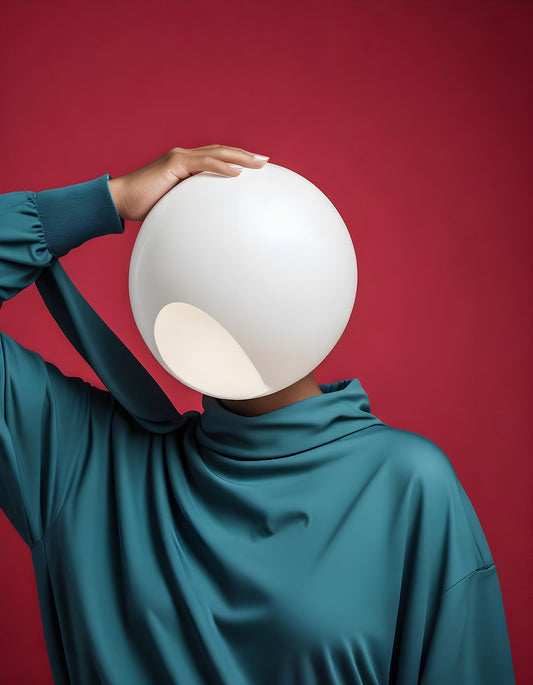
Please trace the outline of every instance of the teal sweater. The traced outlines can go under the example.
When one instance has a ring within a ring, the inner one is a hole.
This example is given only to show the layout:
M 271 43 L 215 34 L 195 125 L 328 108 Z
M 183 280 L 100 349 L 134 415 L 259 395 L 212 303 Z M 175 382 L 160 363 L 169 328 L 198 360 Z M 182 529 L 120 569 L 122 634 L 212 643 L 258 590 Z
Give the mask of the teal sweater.
M 320 386 L 324 393 L 260 416 L 244 417 L 225 409 L 219 400 L 203 395 L 203 412 L 177 413 L 150 378 L 80 296 L 62 269 L 57 258 L 93 236 L 123 231 L 105 176 L 86 183 L 42 192 L 16 192 L 0 196 L 0 297 L 4 301 L 37 279 L 40 292 L 62 328 L 103 379 L 110 393 L 64 375 L 54 366 L 1 333 L 0 505 L 31 550 L 47 647 L 56 684 L 176 685 L 511 685 L 514 681 L 506 624 L 497 573 L 479 521 L 446 455 L 432 441 L 411 432 L 390 427 L 371 414 L 368 397 L 357 378 Z

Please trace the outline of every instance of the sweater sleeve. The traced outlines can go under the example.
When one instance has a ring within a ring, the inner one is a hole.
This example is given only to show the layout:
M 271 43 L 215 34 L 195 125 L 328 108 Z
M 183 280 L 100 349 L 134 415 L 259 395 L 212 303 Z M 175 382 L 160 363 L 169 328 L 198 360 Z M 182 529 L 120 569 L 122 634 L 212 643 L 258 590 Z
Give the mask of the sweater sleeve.
M 495 685 L 514 685 L 515 681 L 503 604 L 495 564 L 473 571 L 442 594 L 434 615 L 433 629 L 421 680 L 421 685 Z
M 75 185 L 38 192 L 22 191 L 0 195 L 0 301 L 7 300 L 37 279 L 43 268 L 49 266 L 54 259 L 63 256 L 71 249 L 94 237 L 111 233 L 121 233 L 124 229 L 124 223 L 118 213 L 109 189 L 110 175 L 106 174 L 96 179 Z
M 0 331 L 0 506 L 28 545 L 35 544 L 55 519 L 65 500 L 75 469 L 75 465 L 90 437 L 91 386 L 80 379 L 65 377 L 55 366 L 44 361 L 37 353 L 29 351 Z M 122 232 L 124 225 L 118 214 L 108 187 L 109 175 L 88 182 L 38 193 L 24 191 L 0 195 L 0 301 L 10 298 L 37 279 L 41 272 L 56 259 L 90 238 L 107 233 Z
M 503 604 L 495 565 L 484 531 L 471 502 L 446 454 L 430 440 L 418 435 L 413 443 L 412 434 L 404 434 L 410 437 L 410 452 L 400 452 L 402 468 L 395 475 L 403 493 L 404 514 L 397 517 L 402 523 L 400 539 L 405 538 L 403 573 L 390 681 L 402 685 L 514 685 L 511 655 Z

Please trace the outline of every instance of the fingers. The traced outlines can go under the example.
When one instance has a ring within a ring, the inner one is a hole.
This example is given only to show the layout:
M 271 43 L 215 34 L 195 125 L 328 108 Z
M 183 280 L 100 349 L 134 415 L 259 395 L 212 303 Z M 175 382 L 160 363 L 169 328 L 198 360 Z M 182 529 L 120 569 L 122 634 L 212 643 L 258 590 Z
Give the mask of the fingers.
M 213 169 L 212 162 L 207 162 L 207 156 L 224 164 L 215 164 L 219 173 L 226 173 L 230 175 L 235 175 L 235 168 L 230 167 L 231 164 L 249 168 L 262 168 L 267 162 L 269 157 L 234 147 L 213 144 L 191 149 L 173 148 L 176 153 L 183 155 L 182 160 L 188 166 L 187 162 L 193 162 L 192 158 L 201 159 L 200 163 L 206 163 L 210 165 L 210 170 Z
M 224 146 L 221 146 L 210 150 L 210 155 L 217 159 L 229 164 L 235 164 L 250 168 L 262 168 L 267 162 L 269 157 L 262 155 L 260 155 L 247 151 L 241 149 Z
M 234 147 L 218 145 L 207 145 L 198 148 L 188 149 L 176 147 L 171 149 L 161 160 L 166 171 L 174 179 L 178 178 L 178 182 L 191 175 L 206 171 L 233 177 L 238 176 L 244 167 L 259 169 L 267 163 L 269 157 Z
M 193 174 L 205 171 L 231 176 L 238 176 L 242 171 L 244 164 L 239 164 L 235 162 L 226 161 L 219 159 L 212 155 L 203 153 L 193 157 L 192 156 L 187 160 L 186 167 L 189 173 Z M 259 165 L 254 164 L 253 167 L 263 166 L 264 162 Z M 252 166 L 249 159 L 247 166 Z

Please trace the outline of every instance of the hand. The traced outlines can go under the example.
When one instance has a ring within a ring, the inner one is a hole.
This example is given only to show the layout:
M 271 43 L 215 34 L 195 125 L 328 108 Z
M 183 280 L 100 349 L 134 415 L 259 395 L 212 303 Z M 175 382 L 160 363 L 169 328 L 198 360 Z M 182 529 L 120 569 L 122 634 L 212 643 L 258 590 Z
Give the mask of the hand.
M 237 176 L 242 172 L 242 167 L 259 168 L 263 167 L 269 159 L 241 149 L 213 144 L 192 149 L 175 147 L 156 160 L 126 175 L 109 180 L 109 188 L 120 216 L 124 219 L 138 221 L 144 219 L 150 210 L 163 195 L 185 178 L 203 171 L 208 171 L 230 176 Z

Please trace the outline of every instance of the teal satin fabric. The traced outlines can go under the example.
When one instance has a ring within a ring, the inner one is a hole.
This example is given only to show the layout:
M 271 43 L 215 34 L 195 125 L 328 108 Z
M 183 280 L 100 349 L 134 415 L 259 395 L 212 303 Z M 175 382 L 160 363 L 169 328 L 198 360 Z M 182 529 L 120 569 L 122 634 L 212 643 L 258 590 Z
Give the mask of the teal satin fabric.
M 42 298 L 50 312 L 66 336 L 81 355 L 89 364 L 116 399 L 140 425 L 155 432 L 167 432 L 176 429 L 181 423 L 181 417 L 172 404 L 157 384 L 140 363 L 81 295 L 68 276 L 58 260 L 54 260 L 48 268 L 44 270 L 36 281 L 36 285 Z
M 178 414 L 136 361 L 81 297 L 46 246 L 54 224 L 44 233 L 32 193 L 0 196 L 0 294 L 4 300 L 37 278 L 40 291 L 60 325 L 112 392 L 104 392 L 61 372 L 2 333 L 0 339 L 2 418 L 0 425 L 0 505 L 31 549 L 47 646 L 55 683 L 127 685 L 167 684 L 190 685 L 414 685 L 511 685 L 514 681 L 506 623 L 496 569 L 478 518 L 446 455 L 428 438 L 389 426 L 371 413 L 369 398 L 357 378 L 320 386 L 324 393 L 258 417 L 244 417 L 229 411 L 215 398 L 203 396 L 203 411 Z M 78 204 L 110 206 L 103 182 L 77 191 Z M 67 191 L 56 200 L 58 213 Z
M 77 432 L 81 443 L 91 447 L 79 455 L 65 504 L 44 537 L 32 549 L 49 642 L 57 656 L 54 666 L 57 682 L 158 683 L 292 685 L 415 683 L 512 683 L 512 668 L 497 574 L 479 522 L 446 456 L 426 438 L 387 426 L 370 414 L 368 399 L 357 379 L 321 386 L 323 394 L 256 418 L 231 414 L 214 398 L 204 398 L 204 413 L 187 412 L 182 429 L 162 435 L 147 432 L 116 408 L 107 393 L 91 391 L 91 421 Z

